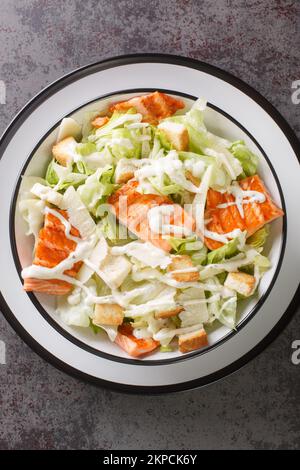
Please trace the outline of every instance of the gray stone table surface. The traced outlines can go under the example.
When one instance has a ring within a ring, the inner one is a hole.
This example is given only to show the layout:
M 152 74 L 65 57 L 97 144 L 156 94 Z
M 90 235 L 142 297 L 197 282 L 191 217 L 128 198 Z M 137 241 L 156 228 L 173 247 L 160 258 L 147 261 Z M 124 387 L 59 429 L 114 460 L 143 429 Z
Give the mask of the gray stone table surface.
M 0 339 L 6 343 L 8 364 L 0 366 L 0 448 L 112 449 L 267 448 L 300 448 L 300 368 L 291 363 L 291 342 L 300 338 L 300 312 L 270 347 L 240 371 L 206 388 L 173 395 L 157 396 L 128 396 L 101 389 L 69 377 L 44 361 L 28 348 L 1 315 L 0 320 Z M 77 67 L 112 56 L 137 52 L 162 52 L 183 55 L 209 62 L 235 74 L 253 86 L 274 104 L 300 137 L 300 105 L 293 105 L 291 99 L 291 83 L 300 78 L 299 20 L 300 16 L 300 2 L 289 0 L 231 0 L 211 1 L 181 0 L 175 1 L 85 0 L 0 0 L 0 78 L 7 86 L 6 105 L 0 105 L 0 129 L 1 133 L 16 113 L 31 97 L 52 81 Z

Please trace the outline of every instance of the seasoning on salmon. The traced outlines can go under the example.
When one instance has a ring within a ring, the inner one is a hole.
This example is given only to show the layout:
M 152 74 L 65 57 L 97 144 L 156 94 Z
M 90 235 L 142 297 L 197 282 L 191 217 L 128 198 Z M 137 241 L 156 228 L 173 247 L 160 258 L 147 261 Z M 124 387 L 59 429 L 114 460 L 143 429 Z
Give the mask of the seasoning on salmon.
M 123 324 L 123 325 L 119 327 L 117 336 L 114 342 L 119 346 L 131 356 L 134 357 L 138 357 L 146 354 L 152 351 L 158 347 L 160 343 L 151 338 L 141 339 L 136 338 L 132 333 L 133 330 L 131 326 L 127 324 Z
M 155 207 L 163 205 L 172 205 L 173 211 L 169 219 L 169 224 L 175 226 L 184 227 L 191 232 L 195 230 L 195 220 L 188 214 L 184 210 L 180 205 L 174 204 L 172 200 L 167 197 L 154 194 L 140 194 L 137 189 L 139 181 L 131 180 L 108 198 L 108 202 L 113 206 L 117 217 L 130 231 L 144 241 L 149 241 L 154 245 L 168 252 L 171 250 L 171 246 L 167 239 L 164 239 L 160 233 L 153 232 L 150 227 L 148 217 L 149 210 Z
M 45 218 L 44 227 L 40 230 L 35 252 L 33 263 L 35 265 L 52 268 L 68 257 L 70 253 L 74 251 L 76 247 L 76 242 L 66 237 L 65 232 L 65 228 L 61 221 L 51 213 L 46 213 Z M 31 291 L 41 292 L 53 295 L 63 295 L 69 292 L 73 286 L 69 283 L 65 281 L 57 279 L 50 280 L 29 278 L 24 278 L 24 290 Z M 82 262 L 76 262 L 71 269 L 65 271 L 64 273 L 72 278 L 76 276 L 81 266 Z M 79 237 L 80 235 L 77 229 L 72 227 L 70 232 L 74 237 Z M 67 211 L 57 210 L 62 215 L 67 219 Z
M 137 112 L 143 114 L 143 121 L 148 122 L 151 124 L 157 124 L 160 120 L 173 115 L 177 111 L 184 108 L 185 106 L 183 101 L 160 92 L 156 91 L 155 92 L 145 95 L 135 97 L 128 100 L 119 102 L 111 105 L 109 109 L 110 112 L 117 111 L 125 112 L 131 108 L 135 108 Z
M 209 221 L 206 226 L 207 230 L 221 234 L 229 233 L 236 229 L 247 230 L 247 236 L 251 235 L 266 224 L 283 215 L 283 211 L 273 202 L 263 182 L 258 175 L 254 175 L 239 181 L 239 185 L 243 191 L 256 191 L 263 194 L 265 198 L 264 202 L 250 202 L 243 204 L 244 217 L 242 217 L 235 203 L 235 198 L 232 194 L 219 192 L 210 188 L 207 196 L 205 218 Z M 223 243 L 209 238 L 205 238 L 205 243 L 208 248 L 212 250 L 221 247 Z M 218 205 L 230 203 L 231 205 L 221 208 Z M 249 199 L 246 196 L 245 200 Z

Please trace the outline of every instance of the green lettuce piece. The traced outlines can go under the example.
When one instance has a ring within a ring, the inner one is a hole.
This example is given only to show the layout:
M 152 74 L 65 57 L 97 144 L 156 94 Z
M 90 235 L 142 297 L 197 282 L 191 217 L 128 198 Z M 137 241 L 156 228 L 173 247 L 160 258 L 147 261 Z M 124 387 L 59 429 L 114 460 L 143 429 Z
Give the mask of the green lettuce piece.
M 161 129 L 156 129 L 155 132 L 155 137 L 159 140 L 160 144 L 160 148 L 162 148 L 167 151 L 170 151 L 172 148 L 172 146 L 165 134 L 165 133 L 160 130 Z
M 58 175 L 55 170 L 55 166 L 56 164 L 54 158 L 49 164 L 47 168 L 46 174 L 45 178 L 47 182 L 50 186 L 54 186 L 55 185 L 58 183 L 59 179 Z
M 112 245 L 117 245 L 119 246 L 124 245 L 132 241 L 133 239 L 125 226 L 118 224 L 115 215 L 110 212 L 103 217 L 99 223 L 100 228 L 105 238 L 110 241 Z M 100 216 L 98 209 L 97 216 Z
M 110 165 L 106 165 L 105 167 L 99 169 L 94 173 L 88 177 L 83 185 L 79 186 L 78 191 L 82 201 L 93 215 L 97 217 L 98 215 L 98 208 L 106 199 L 117 187 L 112 181 L 113 176 L 114 172 L 114 168 Z
M 238 247 L 240 240 L 238 236 L 223 246 L 208 253 L 207 258 L 207 264 L 210 264 L 221 263 L 226 259 L 230 258 L 234 256 L 239 252 Z
M 189 151 L 190 152 L 183 151 L 178 152 L 180 160 L 185 160 L 189 159 L 196 160 L 201 160 L 206 166 L 212 165 L 212 171 L 211 175 L 210 186 L 215 189 L 223 188 L 231 183 L 230 177 L 227 173 L 223 168 L 217 165 L 216 158 L 205 155 L 201 155 L 197 153 Z
M 183 192 L 184 191 L 182 187 L 178 184 L 177 183 L 173 183 L 167 175 L 163 175 L 165 176 L 161 179 L 158 177 L 150 177 L 148 178 L 151 184 L 155 190 L 164 195 L 178 194 Z
M 193 237 L 182 238 L 176 237 L 167 237 L 168 241 L 172 247 L 172 248 L 176 253 L 181 254 L 186 252 L 197 251 L 201 250 L 203 246 L 202 242 L 197 240 L 197 238 L 193 236 Z
M 101 136 L 110 134 L 111 131 L 120 127 L 124 127 L 124 125 L 127 121 L 127 123 L 134 122 L 132 119 L 131 115 L 137 114 L 135 108 L 131 108 L 125 112 L 114 111 L 113 114 L 107 123 L 99 129 L 96 130 L 95 133 L 90 140 L 94 141 L 98 139 L 97 138 Z
M 269 259 L 265 256 L 260 254 L 257 254 L 254 259 L 254 265 L 258 267 L 261 274 L 262 273 L 266 271 L 271 267 L 271 263 Z
M 87 142 L 85 143 L 79 143 L 77 146 L 76 150 L 79 155 L 84 156 L 88 155 L 92 153 L 96 152 L 96 144 L 92 142 Z
M 141 157 L 141 148 L 142 144 L 137 138 L 140 134 L 140 130 L 132 130 L 132 132 L 126 128 L 120 128 L 116 129 L 113 129 L 110 133 L 100 137 L 97 139 L 96 144 L 97 150 L 100 151 L 107 146 L 108 146 L 113 156 L 117 160 L 124 158 L 133 158 L 137 159 Z
M 171 348 L 168 344 L 168 346 L 160 346 L 160 352 L 171 352 L 173 351 L 172 346 Z
M 245 144 L 244 140 L 238 140 L 240 141 L 233 142 L 229 149 L 232 154 L 239 160 L 241 164 L 243 169 L 243 174 L 239 177 L 245 177 L 254 175 L 257 171 L 258 161 L 259 161 L 258 156 L 253 153 Z
M 220 308 L 218 316 L 218 320 L 223 324 L 229 328 L 231 329 L 235 329 L 236 325 L 236 321 L 237 301 L 237 296 L 232 296 L 220 302 Z
M 267 239 L 270 232 L 270 228 L 269 225 L 266 225 L 260 229 L 252 235 L 247 239 L 247 244 L 250 245 L 255 248 L 263 247 L 265 244 Z
M 46 173 L 46 177 L 45 178 L 48 185 L 52 187 L 58 185 L 57 190 L 64 190 L 71 186 L 77 187 L 83 183 L 87 179 L 87 174 L 78 171 L 76 172 L 71 170 L 67 167 L 65 167 L 59 164 L 53 159 L 48 166 Z
M 94 333 L 95 334 L 99 334 L 97 333 L 103 331 L 103 329 L 99 326 L 95 325 L 92 321 L 92 319 L 90 319 L 89 327 L 91 328 Z

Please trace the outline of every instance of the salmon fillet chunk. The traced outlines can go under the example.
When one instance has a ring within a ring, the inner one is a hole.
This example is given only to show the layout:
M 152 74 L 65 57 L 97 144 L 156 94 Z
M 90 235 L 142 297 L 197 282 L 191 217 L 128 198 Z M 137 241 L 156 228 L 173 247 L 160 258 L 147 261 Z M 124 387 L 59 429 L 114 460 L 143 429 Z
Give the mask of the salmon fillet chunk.
M 67 238 L 65 234 L 65 228 L 61 221 L 51 213 L 47 213 L 45 217 L 44 227 L 40 230 L 34 256 L 33 264 L 49 268 L 52 268 L 68 257 L 70 253 L 74 251 L 76 247 L 76 242 Z M 41 292 L 53 295 L 63 295 L 69 292 L 73 286 L 68 282 L 57 279 L 50 280 L 29 278 L 24 278 L 24 289 L 27 291 Z M 72 277 L 76 277 L 82 263 L 78 262 L 73 265 L 71 269 L 65 271 L 64 274 Z M 70 233 L 76 237 L 80 237 L 79 231 L 72 226 Z M 67 219 L 68 217 L 66 211 L 59 210 L 57 211 Z
M 174 225 L 187 228 L 191 232 L 195 230 L 195 221 L 190 215 L 186 213 L 180 205 L 174 204 L 172 200 L 167 197 L 154 194 L 142 194 L 137 190 L 138 182 L 132 179 L 118 190 L 113 195 L 109 197 L 108 202 L 113 206 L 117 218 L 127 227 L 129 231 L 133 233 L 139 238 L 144 241 L 148 241 L 159 248 L 168 252 L 171 250 L 171 246 L 167 239 L 164 239 L 162 235 L 151 231 L 148 219 L 148 213 L 151 208 L 163 205 L 172 205 L 174 210 L 169 220 L 170 225 Z
M 221 193 L 210 188 L 208 192 L 206 204 L 205 219 L 209 221 L 206 226 L 207 230 L 221 234 L 227 233 L 237 229 L 247 232 L 248 237 L 268 223 L 283 215 L 283 211 L 273 202 L 270 195 L 263 182 L 258 175 L 254 175 L 239 181 L 239 184 L 242 190 L 258 191 L 265 196 L 265 202 L 252 202 L 243 204 L 244 217 L 242 217 L 236 205 L 233 204 L 223 208 L 217 207 L 221 204 L 234 203 L 236 198 L 231 194 L 227 193 Z M 205 242 L 206 246 L 212 250 L 219 248 L 224 244 L 206 237 Z
M 145 95 L 135 97 L 128 100 L 119 102 L 111 105 L 109 109 L 110 112 L 117 111 L 125 112 L 131 108 L 135 108 L 137 112 L 141 113 L 143 116 L 143 120 L 152 124 L 157 124 L 160 120 L 173 115 L 176 111 L 185 107 L 184 102 L 181 100 L 170 96 L 161 92 L 155 91 L 155 92 Z
M 152 351 L 158 347 L 160 343 L 151 338 L 141 339 L 136 338 L 132 333 L 133 330 L 131 326 L 127 324 L 125 324 L 119 327 L 117 336 L 114 342 L 120 347 L 128 354 L 133 357 L 138 357 L 146 354 Z

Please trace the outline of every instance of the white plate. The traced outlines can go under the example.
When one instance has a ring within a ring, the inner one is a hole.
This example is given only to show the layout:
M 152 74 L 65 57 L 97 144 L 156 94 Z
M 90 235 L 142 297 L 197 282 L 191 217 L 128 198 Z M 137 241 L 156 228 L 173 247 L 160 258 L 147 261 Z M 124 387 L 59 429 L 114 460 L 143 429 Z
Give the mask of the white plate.
M 1 200 L 0 223 L 0 265 L 6 267 L 0 271 L 1 309 L 20 336 L 45 358 L 65 371 L 103 385 L 126 391 L 156 393 L 186 389 L 209 383 L 239 368 L 268 344 L 281 330 L 294 310 L 295 302 L 288 308 L 298 289 L 300 260 L 297 240 L 300 226 L 296 201 L 300 201 L 299 175 L 299 145 L 290 128 L 269 103 L 244 83 L 228 74 L 206 64 L 188 59 L 159 55 L 146 55 L 115 58 L 80 69 L 62 78 L 45 89 L 23 109 L 6 131 L 1 141 L 2 159 L 0 165 Z M 264 277 L 260 285 L 258 298 L 243 303 L 240 307 L 240 321 L 236 332 L 231 332 L 223 326 L 209 334 L 209 348 L 186 355 L 178 353 L 156 353 L 142 360 L 131 360 L 103 336 L 64 326 L 55 314 L 53 300 L 46 296 L 24 293 L 20 277 L 20 268 L 31 263 L 32 243 L 25 235 L 24 225 L 16 209 L 20 175 L 42 175 L 47 165 L 60 120 L 67 115 L 73 115 L 79 122 L 87 109 L 97 110 L 105 107 L 107 103 L 157 89 L 181 96 L 189 107 L 194 97 L 205 96 L 210 104 L 206 117 L 208 128 L 231 140 L 243 138 L 260 157 L 259 171 L 276 202 L 285 210 L 286 217 L 273 223 L 269 246 L 272 268 Z

